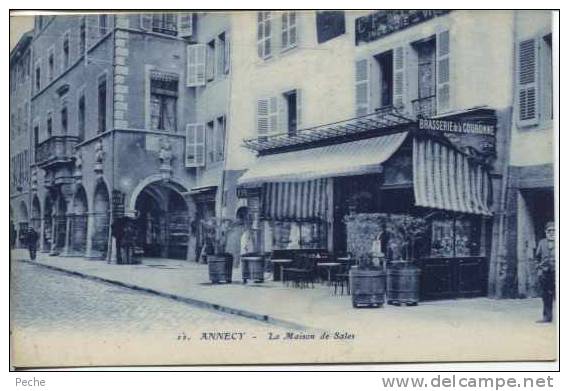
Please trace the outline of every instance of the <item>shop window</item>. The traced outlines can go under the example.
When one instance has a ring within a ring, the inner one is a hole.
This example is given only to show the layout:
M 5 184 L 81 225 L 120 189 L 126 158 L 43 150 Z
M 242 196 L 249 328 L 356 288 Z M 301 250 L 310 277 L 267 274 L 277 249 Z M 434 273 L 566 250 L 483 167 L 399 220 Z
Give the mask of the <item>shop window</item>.
M 176 131 L 177 125 L 177 111 L 178 89 L 178 76 L 161 74 L 156 73 L 152 75 L 150 85 L 150 125 L 152 130 L 172 131 Z
M 271 40 L 271 33 L 272 35 L 271 26 L 272 20 L 270 11 L 262 11 L 257 13 L 257 46 L 258 56 L 262 59 L 266 59 L 270 57 L 272 53 Z
M 99 79 L 98 90 L 98 133 L 102 133 L 106 130 L 107 116 L 107 80 L 105 75 Z
M 480 252 L 480 245 L 481 231 L 480 220 L 475 218 L 448 218 L 446 219 L 433 220 L 432 225 L 431 248 L 431 256 L 436 257 L 455 257 L 478 256 Z
M 206 75 L 207 81 L 211 81 L 214 80 L 215 76 L 215 53 L 216 47 L 215 40 L 212 40 L 208 42 L 206 49 Z
M 281 46 L 282 50 L 286 50 L 297 46 L 297 17 L 296 12 L 292 11 L 287 12 L 283 12 L 281 18 Z

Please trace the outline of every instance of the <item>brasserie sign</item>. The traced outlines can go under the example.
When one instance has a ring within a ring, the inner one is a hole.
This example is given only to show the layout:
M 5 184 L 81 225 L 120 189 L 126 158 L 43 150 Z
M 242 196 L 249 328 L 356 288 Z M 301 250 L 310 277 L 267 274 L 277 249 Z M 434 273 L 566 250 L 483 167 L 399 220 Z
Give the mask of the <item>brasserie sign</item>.
M 474 134 L 490 136 L 495 136 L 495 126 L 481 123 L 434 119 L 419 119 L 419 129 L 422 130 L 438 131 L 454 133 L 470 134 Z
M 397 31 L 405 29 L 412 26 L 434 18 L 441 15 L 447 14 L 450 10 L 380 10 L 369 15 L 357 18 L 356 21 L 356 46 L 361 42 L 371 42 Z

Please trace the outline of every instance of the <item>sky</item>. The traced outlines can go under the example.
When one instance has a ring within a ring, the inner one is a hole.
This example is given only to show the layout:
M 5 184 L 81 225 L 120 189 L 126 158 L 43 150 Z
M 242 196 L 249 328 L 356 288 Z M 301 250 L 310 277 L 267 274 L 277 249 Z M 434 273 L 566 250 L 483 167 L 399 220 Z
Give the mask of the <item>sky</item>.
M 31 30 L 33 27 L 33 16 L 14 16 L 10 15 L 10 50 L 12 50 L 16 45 L 21 36 L 27 31 Z

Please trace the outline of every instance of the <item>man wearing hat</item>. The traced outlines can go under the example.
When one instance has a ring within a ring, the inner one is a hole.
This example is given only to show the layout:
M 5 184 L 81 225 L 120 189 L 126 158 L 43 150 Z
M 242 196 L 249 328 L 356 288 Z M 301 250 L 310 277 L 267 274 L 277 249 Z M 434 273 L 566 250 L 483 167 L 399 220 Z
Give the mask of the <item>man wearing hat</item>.
M 553 303 L 555 296 L 555 226 L 553 222 L 547 222 L 545 230 L 546 237 L 539 242 L 535 255 L 536 267 L 541 294 L 543 302 L 543 318 L 537 322 L 541 323 L 548 323 L 552 322 L 553 314 Z

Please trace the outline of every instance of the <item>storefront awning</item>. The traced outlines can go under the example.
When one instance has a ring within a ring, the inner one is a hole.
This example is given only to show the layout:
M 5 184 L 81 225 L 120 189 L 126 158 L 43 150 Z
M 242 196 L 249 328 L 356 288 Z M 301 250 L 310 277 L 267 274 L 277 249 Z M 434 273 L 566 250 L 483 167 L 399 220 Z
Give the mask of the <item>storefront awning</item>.
M 428 138 L 413 138 L 413 177 L 415 202 L 417 206 L 466 213 L 484 215 L 491 215 L 490 206 L 490 180 L 486 169 L 481 165 L 471 161 L 467 156 L 448 146 Z
M 381 172 L 381 164 L 391 157 L 398 149 L 407 137 L 408 132 L 402 132 L 378 137 L 322 147 L 284 153 L 261 156 L 257 160 L 256 164 L 245 173 L 237 182 L 241 185 L 255 185 L 267 182 L 293 182 L 306 181 L 321 178 L 355 175 L 360 175 Z

